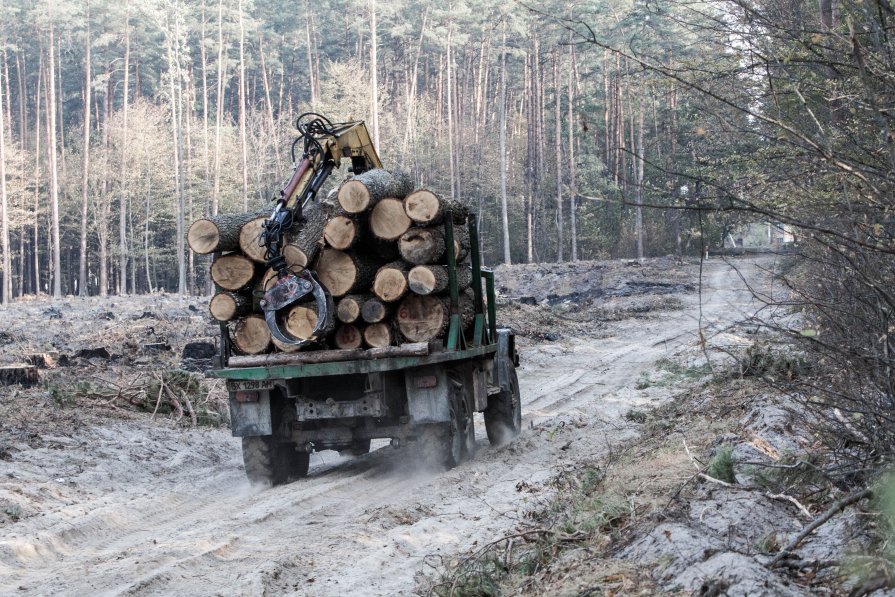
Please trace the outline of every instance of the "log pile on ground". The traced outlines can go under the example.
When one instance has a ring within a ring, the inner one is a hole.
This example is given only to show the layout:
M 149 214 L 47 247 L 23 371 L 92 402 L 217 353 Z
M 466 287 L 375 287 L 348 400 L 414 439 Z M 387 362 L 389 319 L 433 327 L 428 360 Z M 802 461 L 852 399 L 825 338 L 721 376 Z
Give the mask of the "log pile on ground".
M 409 175 L 377 168 L 363 173 L 344 182 L 330 201 L 306 206 L 302 217 L 286 233 L 282 253 L 293 273 L 309 266 L 334 299 L 334 325 L 314 347 L 352 350 L 379 349 L 410 342 L 423 343 L 444 338 L 450 318 L 448 251 L 452 249 L 456 260 L 461 320 L 465 328 L 473 324 L 472 275 L 468 260 L 470 241 L 466 225 L 469 210 L 426 189 L 414 190 Z M 198 254 L 216 254 L 209 273 L 217 289 L 208 306 L 212 318 L 227 324 L 233 352 L 246 355 L 296 351 L 295 347 L 281 343 L 273 338 L 261 312 L 259 299 L 277 280 L 276 272 L 267 267 L 261 234 L 270 210 L 240 214 L 223 214 L 194 221 L 187 234 L 188 245 Z M 299 303 L 287 309 L 280 319 L 280 328 L 298 339 L 309 338 L 318 320 L 314 303 Z M 454 246 L 446 246 L 445 213 L 453 213 Z

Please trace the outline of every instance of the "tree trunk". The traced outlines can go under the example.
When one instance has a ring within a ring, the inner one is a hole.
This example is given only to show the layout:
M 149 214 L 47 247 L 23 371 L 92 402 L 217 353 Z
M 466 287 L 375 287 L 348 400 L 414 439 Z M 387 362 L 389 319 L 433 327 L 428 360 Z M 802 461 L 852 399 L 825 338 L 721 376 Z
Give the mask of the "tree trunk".
M 408 281 L 410 289 L 413 293 L 420 295 L 439 294 L 446 291 L 449 287 L 449 271 L 447 266 L 439 265 L 418 265 L 411 269 L 408 275 Z M 472 277 L 472 273 L 470 267 L 457 267 L 457 281 L 458 287 L 461 291 L 470 286 Z
M 235 324 L 232 339 L 234 347 L 241 353 L 249 355 L 256 355 L 267 351 L 270 347 L 272 338 L 271 333 L 264 318 L 260 315 L 252 315 L 240 320 Z
M 362 346 L 364 337 L 363 332 L 363 327 L 351 324 L 346 324 L 338 327 L 333 337 L 333 341 L 337 348 L 342 349 L 356 349 Z
M 643 110 L 643 101 L 642 97 L 639 103 L 638 118 L 638 136 L 637 149 L 639 153 L 638 159 L 636 163 L 637 172 L 636 179 L 637 183 L 636 190 L 636 206 L 635 223 L 637 246 L 637 256 L 639 260 L 643 260 L 644 256 L 643 239 L 643 220 L 642 207 L 643 199 L 642 195 L 644 171 L 645 150 L 643 136 L 644 119 Z
M 313 202 L 304 208 L 302 221 L 294 225 L 286 234 L 286 244 L 281 251 L 289 266 L 308 267 L 317 257 L 321 248 L 324 229 L 331 212 L 329 207 Z
M 243 5 L 242 0 L 239 0 L 238 5 L 239 49 L 240 72 L 239 73 L 239 125 L 241 148 L 243 211 L 248 211 L 248 175 L 247 171 L 248 165 L 246 131 L 246 99 L 245 70 L 244 43 L 245 35 L 243 19 Z
M 223 101 L 225 88 L 224 84 L 225 68 L 224 59 L 223 24 L 222 5 L 224 0 L 218 0 L 218 45 L 216 113 L 215 130 L 215 150 L 211 215 L 216 215 L 219 209 L 220 197 L 220 175 L 222 158 L 221 153 L 221 138 L 223 115 Z
M 263 215 L 257 215 L 244 224 L 241 228 L 239 234 L 239 247 L 246 256 L 258 263 L 266 263 L 266 247 L 260 244 L 264 224 L 268 218 L 268 214 Z
M 90 24 L 90 5 L 88 0 L 86 8 L 85 76 L 84 83 L 84 107 L 83 128 L 84 136 L 82 156 L 82 187 L 79 247 L 79 267 L 78 290 L 79 297 L 88 295 L 87 246 L 88 220 L 90 147 L 91 109 L 92 78 L 91 65 L 91 48 L 92 44 Z
M 316 264 L 315 269 L 321 282 L 329 291 L 333 297 L 341 297 L 349 293 L 363 291 L 369 288 L 377 270 L 376 260 L 369 255 L 338 251 L 334 249 L 327 248 L 322 250 Z
M 418 265 L 438 262 L 444 256 L 446 247 L 443 230 L 439 227 L 430 228 L 413 228 L 400 237 L 398 247 L 402 258 L 412 264 Z
M 402 261 L 395 261 L 379 268 L 375 276 L 372 288 L 373 295 L 386 302 L 393 302 L 402 298 L 407 292 L 409 288 L 407 279 L 408 265 Z
M 236 254 L 230 254 L 217 258 L 212 264 L 210 270 L 211 277 L 215 284 L 224 290 L 237 291 L 248 287 L 255 277 L 256 272 L 254 263 L 246 257 Z
M 399 306 L 396 319 L 401 334 L 411 342 L 427 342 L 442 337 L 448 328 L 450 317 L 450 301 L 446 298 L 432 295 L 424 296 L 413 294 L 406 297 Z
M 50 159 L 50 175 L 52 243 L 52 267 L 53 279 L 52 294 L 54 298 L 62 297 L 61 242 L 59 223 L 59 188 L 57 158 L 56 100 L 54 58 L 54 31 L 51 24 L 49 32 L 49 61 L 47 89 L 49 95 L 46 109 L 48 117 L 48 134 L 50 142 L 48 150 Z
M 251 312 L 253 304 L 253 300 L 251 296 L 227 291 L 222 291 L 215 294 L 211 299 L 209 303 L 209 311 L 213 319 L 220 321 L 229 321 L 241 316 L 245 315 Z
M 372 129 L 374 147 L 380 147 L 378 102 L 378 71 L 377 48 L 378 43 L 376 13 L 376 0 L 370 0 L 370 16 L 371 40 L 370 45 L 371 97 Z
M 122 296 L 127 294 L 127 271 L 128 253 L 127 230 L 127 180 L 126 180 L 128 129 L 129 79 L 130 39 L 130 0 L 127 0 L 125 10 L 125 40 L 122 113 L 123 125 L 121 131 L 121 151 L 119 177 L 119 270 L 117 293 Z
M 12 262 L 10 252 L 9 221 L 8 202 L 6 180 L 6 150 L 4 104 L 3 94 L 0 92 L 0 234 L 2 254 L 2 288 L 0 288 L 0 299 L 3 305 L 7 305 L 11 302 L 12 284 Z M 9 101 L 8 95 L 5 102 Z
M 372 234 L 378 239 L 386 241 L 395 241 L 410 228 L 412 222 L 405 212 L 403 200 L 395 198 L 385 198 L 377 203 L 370 214 L 369 223 Z
M 506 133 L 506 24 L 505 19 L 502 24 L 503 32 L 503 44 L 501 50 L 500 97 L 499 114 L 499 141 L 500 161 L 501 217 L 503 236 L 503 246 L 504 260 L 505 264 L 511 264 L 510 238 L 509 233 L 507 196 Z
M 560 114 L 561 112 L 561 98 L 559 58 L 559 51 L 554 51 L 554 78 L 555 100 L 555 142 L 556 176 L 556 187 L 557 195 L 556 199 L 557 255 L 557 261 L 562 262 L 564 258 L 563 217 L 562 178 L 562 159 L 561 140 L 562 134 Z
M 571 261 L 578 261 L 577 217 L 576 194 L 577 193 L 576 178 L 575 145 L 574 128 L 575 124 L 574 113 L 575 90 L 573 85 L 575 57 L 572 33 L 570 33 L 569 54 L 568 96 L 568 134 L 569 182 L 570 212 Z
M 339 188 L 337 197 L 339 203 L 346 212 L 353 214 L 364 212 L 371 208 L 380 200 L 388 197 L 402 199 L 412 191 L 413 187 L 412 179 L 406 173 L 381 169 L 372 169 L 358 175 L 344 182 Z

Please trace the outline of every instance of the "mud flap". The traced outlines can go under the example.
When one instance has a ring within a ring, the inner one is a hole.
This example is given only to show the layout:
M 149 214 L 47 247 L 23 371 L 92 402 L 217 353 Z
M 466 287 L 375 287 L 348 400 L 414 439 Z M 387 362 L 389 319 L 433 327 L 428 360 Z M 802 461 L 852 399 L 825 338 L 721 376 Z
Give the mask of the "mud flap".
M 249 401 L 237 400 L 237 392 L 230 392 L 229 401 L 232 435 L 236 437 L 267 436 L 272 434 L 272 423 L 269 391 L 260 391 L 257 400 Z
M 449 382 L 445 367 L 434 365 L 436 366 L 418 367 L 405 371 L 405 383 L 408 405 L 408 414 L 413 424 L 442 423 L 449 422 L 451 418 L 449 404 Z

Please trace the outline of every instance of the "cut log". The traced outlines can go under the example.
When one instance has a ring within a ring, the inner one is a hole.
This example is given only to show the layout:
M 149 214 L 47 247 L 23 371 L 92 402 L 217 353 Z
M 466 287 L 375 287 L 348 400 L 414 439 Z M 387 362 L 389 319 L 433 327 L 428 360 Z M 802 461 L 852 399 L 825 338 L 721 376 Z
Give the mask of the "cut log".
M 445 243 L 443 231 L 439 226 L 431 228 L 412 228 L 402 235 L 398 243 L 399 251 L 403 259 L 414 265 L 437 263 L 445 254 Z
M 214 295 L 209 303 L 209 311 L 213 319 L 220 321 L 229 321 L 243 315 L 247 314 L 252 311 L 253 300 L 251 296 L 227 291 L 221 291 Z
M 383 198 L 372 210 L 369 221 L 370 229 L 374 236 L 379 239 L 389 241 L 395 241 L 411 227 L 412 222 L 405 212 L 403 203 L 400 199 L 392 198 Z
M 426 342 L 442 337 L 447 330 L 450 319 L 450 299 L 446 297 L 430 295 L 423 296 L 412 294 L 404 299 L 399 306 L 396 319 L 400 332 L 404 337 L 413 342 Z M 461 326 L 464 330 L 470 327 L 474 321 L 474 305 L 468 293 L 462 293 L 459 298 L 459 308 L 461 319 Z
M 351 324 L 348 324 L 338 327 L 334 335 L 333 340 L 337 348 L 342 349 L 353 349 L 358 348 L 362 345 L 364 337 L 362 330 L 358 326 Z
M 370 298 L 363 303 L 361 309 L 361 316 L 364 321 L 368 323 L 378 323 L 386 320 L 390 314 L 391 310 L 391 306 L 385 303 L 381 300 L 377 298 Z
M 286 331 L 289 335 L 299 339 L 304 340 L 311 338 L 315 327 L 317 323 L 317 315 L 316 308 L 312 306 L 296 305 L 289 309 L 283 323 Z
M 266 263 L 265 255 L 266 251 L 266 247 L 260 244 L 265 222 L 269 217 L 266 215 L 260 215 L 245 223 L 242 227 L 239 234 L 239 246 L 243 254 L 258 263 Z
M 468 216 L 468 208 L 457 202 L 444 199 L 426 189 L 420 189 L 408 195 L 404 200 L 405 211 L 410 219 L 418 225 L 426 226 L 441 223 L 444 218 L 445 211 L 450 208 L 453 215 L 453 223 L 458 224 L 465 224 Z
M 362 306 L 369 297 L 366 295 L 348 295 L 337 302 L 336 309 L 336 316 L 339 321 L 343 323 L 350 324 L 357 322 L 361 318 L 362 310 Z
M 453 229 L 454 235 L 455 261 L 458 263 L 465 261 L 469 254 L 470 248 L 470 237 L 468 228 L 464 226 L 457 226 L 455 225 Z
M 393 302 L 398 300 L 406 294 L 409 288 L 407 279 L 408 265 L 402 261 L 395 261 L 381 267 L 377 272 L 374 279 L 372 289 L 373 294 L 380 299 L 386 302 Z
M 290 353 L 294 353 L 300 351 L 301 349 L 300 347 L 293 344 L 288 344 L 280 341 L 272 336 L 271 340 L 273 344 L 279 352 Z
M 0 366 L 0 384 L 5 386 L 14 385 L 31 386 L 39 382 L 39 378 L 37 366 L 21 364 L 10 365 Z
M 212 280 L 219 287 L 224 290 L 237 291 L 245 288 L 249 286 L 255 276 L 255 265 L 250 259 L 244 256 L 236 254 L 230 254 L 217 258 L 212 264 L 210 270 Z
M 261 279 L 260 286 L 263 291 L 269 290 L 278 279 L 277 272 L 273 268 L 269 268 L 264 274 Z M 304 267 L 295 265 L 288 268 L 290 272 L 298 274 L 303 271 Z
M 360 236 L 358 223 L 350 217 L 343 215 L 339 215 L 331 218 L 324 227 L 323 236 L 327 244 L 332 247 L 339 250 L 345 250 L 351 248 L 356 242 Z
M 346 212 L 354 214 L 362 213 L 370 209 L 380 200 L 388 197 L 402 199 L 414 188 L 410 176 L 402 172 L 390 171 L 383 169 L 371 169 L 344 182 L 339 188 L 337 196 L 339 204 Z
M 329 248 L 322 250 L 315 266 L 320 282 L 325 286 L 332 296 L 338 298 L 350 293 L 368 289 L 377 270 L 378 260 L 368 254 L 345 252 Z
M 407 276 L 411 292 L 421 295 L 438 294 L 449 289 L 449 271 L 447 266 L 439 265 L 418 265 L 411 269 Z M 462 291 L 471 285 L 472 273 L 471 268 L 460 265 L 457 269 L 457 279 L 458 289 Z
M 327 205 L 312 203 L 304 207 L 301 221 L 295 223 L 286 234 L 286 244 L 281 251 L 289 266 L 296 266 L 307 267 L 317 258 L 323 242 L 323 230 L 332 212 L 332 208 Z
M 251 213 L 221 214 L 212 217 L 199 219 L 193 222 L 187 233 L 187 241 L 190 247 L 195 253 L 202 254 L 225 251 L 234 251 L 240 249 L 240 233 L 243 226 L 254 219 L 259 215 L 256 211 Z
M 268 350 L 271 344 L 271 333 L 264 318 L 260 315 L 251 315 L 238 321 L 234 327 L 234 333 L 232 339 L 233 344 L 236 349 L 243 354 L 254 355 L 262 353 Z
M 364 331 L 363 338 L 367 346 L 374 348 L 383 348 L 395 344 L 396 337 L 393 326 L 391 322 L 379 322 L 367 326 Z
M 307 352 L 300 352 L 293 354 L 278 354 L 247 356 L 236 356 L 229 358 L 228 367 L 259 367 L 305 363 L 318 363 L 341 362 L 351 360 L 370 360 L 382 358 L 405 356 L 427 356 L 429 352 L 429 345 L 426 341 L 419 343 L 411 343 L 379 349 L 367 349 L 327 350 Z

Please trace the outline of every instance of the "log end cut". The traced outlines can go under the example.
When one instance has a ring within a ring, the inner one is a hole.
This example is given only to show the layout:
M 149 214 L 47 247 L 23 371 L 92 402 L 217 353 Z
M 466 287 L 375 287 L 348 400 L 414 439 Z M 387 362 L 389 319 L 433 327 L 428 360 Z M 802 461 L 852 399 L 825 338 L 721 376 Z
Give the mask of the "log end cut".
M 220 243 L 220 233 L 215 223 L 207 219 L 198 219 L 192 223 L 188 230 L 187 237 L 187 241 L 190 248 L 197 254 L 208 254 L 216 251 Z

